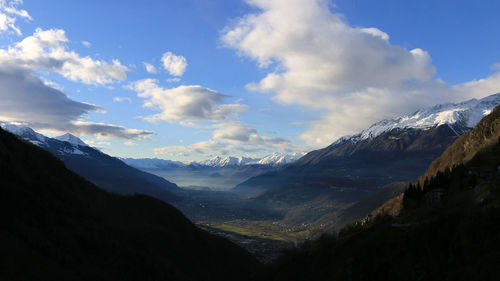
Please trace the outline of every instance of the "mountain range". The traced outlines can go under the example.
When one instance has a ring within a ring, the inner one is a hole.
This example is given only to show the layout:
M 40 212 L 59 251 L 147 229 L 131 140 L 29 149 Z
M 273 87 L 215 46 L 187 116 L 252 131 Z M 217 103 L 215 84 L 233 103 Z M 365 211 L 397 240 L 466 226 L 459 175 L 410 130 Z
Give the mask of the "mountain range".
M 294 161 L 306 153 L 292 153 L 288 154 L 280 153 L 274 153 L 262 158 L 256 158 L 225 156 L 217 156 L 201 161 L 197 161 L 183 162 L 159 159 L 143 159 L 121 158 L 122 161 L 131 166 L 144 171 L 150 173 L 163 177 L 174 182 L 183 188 L 192 189 L 217 190 L 230 190 L 238 184 L 252 177 L 275 170 Z
M 167 202 L 172 202 L 180 199 L 182 191 L 178 186 L 162 178 L 129 166 L 117 158 L 108 155 L 95 148 L 89 146 L 77 137 L 70 134 L 66 134 L 53 138 L 47 137 L 34 131 L 29 127 L 3 123 L 1 127 L 30 142 L 50 152 L 64 162 L 68 168 L 106 190 L 122 194 L 132 194 L 136 193 L 149 195 Z
M 500 93 L 479 100 L 473 99 L 465 102 L 444 104 L 422 109 L 408 115 L 378 122 L 358 134 L 341 138 L 325 148 L 310 152 L 296 161 L 277 170 L 251 178 L 235 187 L 233 191 L 284 213 L 286 222 L 294 223 L 309 223 L 317 221 L 323 221 L 322 216 L 333 216 L 353 204 L 367 198 L 385 186 L 395 182 L 404 182 L 413 181 L 423 174 L 431 162 L 450 146 L 459 136 L 468 131 L 482 118 L 500 103 Z
M 153 170 L 156 169 L 160 170 L 175 167 L 191 166 L 214 167 L 218 167 L 220 168 L 232 166 L 260 165 L 264 166 L 277 167 L 290 163 L 305 155 L 305 153 L 296 152 L 294 153 L 280 153 L 276 152 L 261 158 L 254 158 L 239 156 L 217 156 L 201 161 L 192 161 L 186 162 L 167 160 L 155 158 L 144 158 L 140 159 L 130 158 L 119 158 L 129 165 L 141 169 Z

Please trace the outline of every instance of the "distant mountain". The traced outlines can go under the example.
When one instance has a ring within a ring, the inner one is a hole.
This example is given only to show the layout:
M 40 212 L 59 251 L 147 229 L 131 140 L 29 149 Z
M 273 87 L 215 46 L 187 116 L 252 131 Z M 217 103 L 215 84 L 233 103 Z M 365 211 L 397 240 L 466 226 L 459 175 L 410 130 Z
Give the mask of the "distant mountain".
M 38 146 L 50 152 L 63 161 L 69 169 L 77 173 L 106 190 L 122 194 L 130 194 L 137 193 L 149 195 L 168 202 L 172 202 L 179 199 L 182 190 L 172 183 L 162 178 L 129 166 L 120 160 L 104 153 L 95 148 L 90 147 L 77 137 L 70 134 L 66 134 L 55 138 L 50 138 L 36 132 L 28 127 L 9 124 L 2 124 L 1 127 Z
M 250 178 L 276 169 L 290 163 L 304 155 L 304 153 L 294 153 L 288 154 L 278 153 L 274 153 L 262 158 L 254 158 L 226 156 L 224 157 L 218 156 L 202 161 L 181 162 L 161 159 L 143 159 L 121 158 L 122 161 L 131 166 L 136 168 L 165 178 L 176 183 L 180 186 L 187 189 L 220 190 L 229 190 L 238 184 Z
M 310 152 L 298 160 L 275 171 L 251 178 L 235 187 L 234 191 L 246 196 L 265 203 L 270 207 L 283 211 L 289 222 L 302 223 L 306 221 L 315 221 L 325 214 L 341 210 L 348 205 L 366 198 L 384 186 L 394 182 L 414 181 L 422 174 L 433 160 L 438 156 L 462 134 L 466 132 L 500 103 L 500 93 L 479 100 L 475 99 L 460 103 L 439 105 L 423 109 L 409 115 L 376 123 L 358 134 L 341 138 L 326 148 Z
M 180 280 L 239 280 L 255 273 L 261 267 L 252 256 L 226 239 L 212 235 L 196 227 L 177 210 L 165 202 L 143 195 L 123 196 L 106 192 L 66 168 L 64 164 L 50 153 L 0 129 L 0 245 L 2 252 L 0 256 L 0 280 L 110 280 Z M 47 140 L 25 128 L 18 128 L 17 133 L 25 132 L 38 137 L 37 141 Z M 83 146 L 77 146 L 90 157 L 94 157 L 92 153 Z M 60 145 L 73 145 L 66 142 Z
M 443 126 L 447 126 L 458 136 L 469 130 L 473 127 L 494 108 L 500 103 L 500 93 L 479 100 L 475 99 L 459 103 L 451 103 L 439 105 L 419 110 L 412 114 L 393 119 L 383 120 L 374 124 L 367 129 L 353 136 L 344 136 L 326 148 L 315 151 L 309 153 L 293 164 L 298 165 L 317 164 L 323 161 L 328 161 L 335 158 L 352 155 L 365 148 L 368 150 L 392 150 L 399 152 L 405 148 L 409 151 L 419 149 L 420 142 L 409 147 L 393 145 L 387 145 L 383 148 L 379 143 L 377 147 L 368 147 L 374 145 L 373 140 L 382 135 L 392 132 L 423 130 L 429 130 Z M 400 140 L 393 136 L 392 136 L 392 140 Z M 401 142 L 394 142 L 393 143 L 398 144 Z
M 136 168 L 142 170 L 159 170 L 176 168 L 186 166 L 186 164 L 182 162 L 178 161 L 174 161 L 155 158 L 144 158 L 140 159 L 130 158 L 118 158 L 128 165 Z
M 305 153 L 295 152 L 297 153 L 279 153 L 277 152 L 266 156 L 262 158 L 251 158 L 239 156 L 238 157 L 228 156 L 224 157 L 218 156 L 202 161 L 195 162 L 197 164 L 202 166 L 217 167 L 237 166 L 254 165 L 261 165 L 275 167 L 283 166 L 283 165 L 291 163 L 296 160 L 305 155 Z
M 227 156 L 225 157 L 215 156 L 215 157 L 202 161 L 198 161 L 197 164 L 204 166 L 217 167 L 236 166 L 240 166 L 245 165 L 251 162 L 256 160 L 256 159 L 239 156 L 241 157 L 237 157 Z
M 274 153 L 265 157 L 262 158 L 257 161 L 252 162 L 249 164 L 253 164 L 266 165 L 276 167 L 282 166 L 291 163 L 304 156 L 306 153 L 301 152 L 297 152 L 295 153 L 291 153 L 287 154 L 281 153 Z
M 159 170 L 185 166 L 202 167 L 214 167 L 221 168 L 233 166 L 258 165 L 277 167 L 290 163 L 305 155 L 305 153 L 297 152 L 295 153 L 274 153 L 261 158 L 253 158 L 238 156 L 215 156 L 206 160 L 198 161 L 184 162 L 160 159 L 156 158 L 145 158 L 141 159 L 127 158 L 119 158 L 125 163 L 136 168 L 146 170 L 153 170 L 157 169 Z

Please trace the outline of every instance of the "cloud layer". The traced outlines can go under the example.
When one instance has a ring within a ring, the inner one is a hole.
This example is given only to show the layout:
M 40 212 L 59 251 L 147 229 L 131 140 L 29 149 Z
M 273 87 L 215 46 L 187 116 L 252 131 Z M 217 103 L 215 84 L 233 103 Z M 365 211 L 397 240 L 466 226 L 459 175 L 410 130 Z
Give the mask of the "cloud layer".
M 103 112 L 104 109 L 95 105 L 74 101 L 67 97 L 63 92 L 48 85 L 29 71 L 14 65 L 0 64 L 0 120 L 10 122 L 23 123 L 37 130 L 48 131 L 56 133 L 64 133 L 69 132 L 74 134 L 114 138 L 131 139 L 142 139 L 152 135 L 152 132 L 130 129 L 116 125 L 90 122 L 85 120 L 88 112 Z
M 289 140 L 282 138 L 275 138 L 259 135 L 256 130 L 240 123 L 222 123 L 214 126 L 215 129 L 212 133 L 212 138 L 206 141 L 194 143 L 190 145 L 168 146 L 155 149 L 155 154 L 166 154 L 172 156 L 189 156 L 193 154 L 201 155 L 205 156 L 222 155 L 230 154 L 236 151 L 240 153 L 244 152 L 248 153 L 265 152 L 292 152 L 297 150 L 297 147 L 292 144 Z
M 214 122 L 228 120 L 247 110 L 247 106 L 240 104 L 222 104 L 228 97 L 213 90 L 196 85 L 192 86 L 181 86 L 174 88 L 166 89 L 159 86 L 157 80 L 153 79 L 144 79 L 130 84 L 128 88 L 137 92 L 138 96 L 145 99 L 144 106 L 161 111 L 160 113 L 150 116 L 144 118 L 149 121 L 162 121 L 174 123 L 179 123 L 183 125 L 193 125 L 193 122 L 204 121 L 210 121 Z
M 452 87 L 434 78 L 436 71 L 427 52 L 418 48 L 408 50 L 390 43 L 388 34 L 376 28 L 361 28 L 349 26 L 342 15 L 334 13 L 326 0 L 247 0 L 248 4 L 257 8 L 257 12 L 242 17 L 233 25 L 224 30 L 222 40 L 227 46 L 256 61 L 260 67 L 270 69 L 266 77 L 257 82 L 248 84 L 247 88 L 254 91 L 274 93 L 276 101 L 282 104 L 297 104 L 325 112 L 323 118 L 314 122 L 301 137 L 312 146 L 317 147 L 327 145 L 340 136 L 360 131 L 379 119 L 411 111 L 423 106 L 432 105 L 440 102 L 459 100 L 472 97 L 480 97 L 494 93 L 500 89 L 500 83 L 493 76 L 475 85 L 473 90 L 464 85 Z

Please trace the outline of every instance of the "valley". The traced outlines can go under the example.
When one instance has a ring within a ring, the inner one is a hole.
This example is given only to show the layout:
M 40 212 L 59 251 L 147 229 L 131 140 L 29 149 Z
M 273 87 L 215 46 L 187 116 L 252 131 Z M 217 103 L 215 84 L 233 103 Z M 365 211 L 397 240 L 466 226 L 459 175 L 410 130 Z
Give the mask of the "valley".
M 442 281 L 500 281 L 500 35 L 500 1 L 297 0 L 67 1 L 0 0 L 0 281 Z
M 241 235 L 274 240 L 303 242 L 324 233 L 335 233 L 351 222 L 365 217 L 388 200 L 403 193 L 409 182 L 416 180 L 438 156 L 462 134 L 479 122 L 480 117 L 500 103 L 500 95 L 496 94 L 481 100 L 473 100 L 455 104 L 445 104 L 423 109 L 410 115 L 378 122 L 356 135 L 342 138 L 323 149 L 310 152 L 297 160 L 283 165 L 270 166 L 240 165 L 244 158 L 215 158 L 205 161 L 213 166 L 196 164 L 171 166 L 162 169 L 158 163 L 153 170 L 151 164 L 144 170 L 163 177 L 174 182 L 193 181 L 209 183 L 212 187 L 198 190 L 184 188 L 187 198 L 173 204 L 198 224 Z M 219 188 L 213 186 L 218 184 L 216 180 L 206 180 L 209 174 L 223 175 L 224 181 L 233 183 Z M 143 159 L 142 164 L 158 161 Z M 134 166 L 133 160 L 128 160 Z M 221 189 L 226 191 L 213 191 Z
M 495 95 L 484 100 L 438 106 L 422 117 L 422 113 L 415 113 L 426 121 L 427 116 L 438 116 L 444 112 L 458 112 L 457 119 L 452 119 L 443 124 L 441 119 L 437 118 L 422 128 L 414 126 L 399 128 L 399 120 L 409 120 L 412 116 L 379 122 L 387 126 L 381 130 L 378 123 L 357 135 L 340 139 L 328 147 L 305 154 L 283 155 L 275 154 L 263 159 L 228 157 L 215 157 L 205 161 L 187 163 L 156 159 L 115 158 L 89 146 L 76 137 L 68 134 L 57 138 L 49 138 L 35 132 L 29 128 L 6 125 L 2 126 L 26 140 L 51 152 L 63 161 L 69 168 L 110 191 L 125 194 L 141 193 L 150 195 L 172 204 L 201 229 L 230 240 L 251 253 L 262 262 L 269 263 L 279 258 L 282 252 L 291 250 L 326 233 L 334 234 L 353 222 L 365 218 L 389 200 L 402 195 L 410 182 L 414 182 L 441 153 L 474 123 L 468 116 L 477 116 L 476 111 L 485 111 L 500 103 L 500 95 Z

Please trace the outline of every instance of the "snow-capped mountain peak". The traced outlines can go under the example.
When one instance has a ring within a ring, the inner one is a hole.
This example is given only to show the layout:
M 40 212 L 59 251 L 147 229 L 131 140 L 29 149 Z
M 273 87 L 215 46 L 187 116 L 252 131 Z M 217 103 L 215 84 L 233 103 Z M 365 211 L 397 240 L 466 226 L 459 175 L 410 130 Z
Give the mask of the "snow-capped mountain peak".
M 1 123 L 0 125 L 3 129 L 23 138 L 24 139 L 34 144 L 39 146 L 47 141 L 47 137 L 34 131 L 34 130 L 26 126 L 18 125 L 7 123 Z
M 227 156 L 223 157 L 219 156 L 216 156 L 209 159 L 202 161 L 196 163 L 206 166 L 217 167 L 236 166 L 240 166 L 245 165 L 250 162 L 256 160 L 256 159 L 239 156 L 240 157 Z
M 79 146 L 88 146 L 87 144 L 77 137 L 69 133 L 66 133 L 66 134 L 59 136 L 55 137 L 55 139 L 62 141 L 68 142 L 74 145 Z
M 223 157 L 217 156 L 211 158 L 203 161 L 196 162 L 196 164 L 205 166 L 216 167 L 238 166 L 251 165 L 262 165 L 271 166 L 275 167 L 290 163 L 305 155 L 305 153 L 300 152 L 296 153 L 291 153 L 287 154 L 283 153 L 274 153 L 270 155 L 266 156 L 262 158 L 253 158 L 238 156 L 239 157 L 227 156 Z
M 346 136 L 339 139 L 335 143 L 343 142 L 348 139 L 357 140 L 371 139 L 385 132 L 395 129 L 405 129 L 409 128 L 422 129 L 426 129 L 447 124 L 451 125 L 458 124 L 467 128 L 472 128 L 485 116 L 489 114 L 496 106 L 500 104 L 500 93 L 480 99 L 473 99 L 459 103 L 450 103 L 442 104 L 431 107 L 421 109 L 412 114 L 393 119 L 389 119 L 383 120 L 374 124 L 357 135 L 351 136 Z
M 277 152 L 267 156 L 263 158 L 256 162 L 256 164 L 274 166 L 279 166 L 287 164 L 292 162 L 298 159 L 306 154 L 307 153 L 301 152 L 292 153 L 286 154 Z
M 55 138 L 48 137 L 36 132 L 32 129 L 28 127 L 24 126 L 17 125 L 9 123 L 0 123 L 1 127 L 6 130 L 38 146 L 48 150 L 55 154 L 64 155 L 88 155 L 80 149 L 83 147 L 90 147 L 78 138 L 70 134 L 66 134 Z

